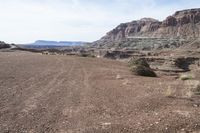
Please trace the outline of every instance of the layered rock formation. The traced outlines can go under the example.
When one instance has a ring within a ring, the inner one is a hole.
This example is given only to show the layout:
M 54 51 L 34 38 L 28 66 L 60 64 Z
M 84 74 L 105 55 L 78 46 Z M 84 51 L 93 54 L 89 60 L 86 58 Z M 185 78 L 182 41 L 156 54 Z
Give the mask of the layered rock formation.
M 193 9 L 178 11 L 174 14 L 173 15 L 168 17 L 163 21 L 161 22 L 157 20 L 150 18 L 144 18 L 140 20 L 121 24 L 111 31 L 109 32 L 103 37 L 99 40 L 93 43 L 93 46 L 115 47 L 119 47 L 119 46 L 123 47 L 123 44 L 133 41 L 138 38 L 142 38 L 165 39 L 172 39 L 170 40 L 176 39 L 174 40 L 180 39 L 189 41 L 191 40 L 199 37 L 200 29 L 200 8 L 198 9 Z M 169 44 L 175 42 L 171 41 L 173 42 L 169 42 Z M 156 40 L 154 44 L 157 44 Z M 180 42 L 181 46 L 182 42 Z

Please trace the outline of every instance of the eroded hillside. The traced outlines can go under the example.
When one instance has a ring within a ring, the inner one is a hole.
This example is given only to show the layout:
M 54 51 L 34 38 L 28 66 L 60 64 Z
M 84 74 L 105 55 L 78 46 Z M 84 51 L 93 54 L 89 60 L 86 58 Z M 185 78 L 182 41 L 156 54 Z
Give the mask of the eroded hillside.
M 130 22 L 121 24 L 111 31 L 109 32 L 103 37 L 99 40 L 93 43 L 93 46 L 102 47 L 132 47 L 136 44 L 135 49 L 139 45 L 147 45 L 147 42 L 143 41 L 139 41 L 139 43 L 135 43 L 135 40 L 144 38 L 150 40 L 151 42 L 154 38 L 155 42 L 150 44 L 149 43 L 150 47 L 153 47 L 153 44 L 160 44 L 156 39 L 160 39 L 163 45 L 166 45 L 166 40 L 168 40 L 167 44 L 172 44 L 176 43 L 178 45 L 184 44 L 181 42 L 194 40 L 194 39 L 199 37 L 200 27 L 200 9 L 189 9 L 187 10 L 177 11 L 176 13 L 168 17 L 163 21 L 159 21 L 151 18 L 144 18 L 140 20 Z

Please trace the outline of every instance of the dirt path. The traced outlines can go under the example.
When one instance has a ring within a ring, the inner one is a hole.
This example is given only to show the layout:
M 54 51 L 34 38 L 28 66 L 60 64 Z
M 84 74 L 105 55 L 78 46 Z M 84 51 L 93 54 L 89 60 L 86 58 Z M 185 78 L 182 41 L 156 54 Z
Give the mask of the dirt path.
M 65 56 L 52 56 L 20 52 L 14 52 L 10 53 L 2 52 L 0 56 L 0 132 L 4 133 L 9 132 L 14 133 L 18 132 L 39 133 L 56 133 L 54 132 L 63 133 L 81 132 L 90 133 L 104 133 L 111 132 L 115 133 L 138 132 L 173 132 L 200 131 L 200 107 L 194 107 L 192 101 L 185 99 L 168 98 L 164 94 L 169 85 L 176 80 L 172 77 L 146 78 L 131 75 L 127 68 L 126 64 L 116 61 L 102 59 L 84 58 Z M 120 75 L 121 79 L 116 79 L 117 75 Z

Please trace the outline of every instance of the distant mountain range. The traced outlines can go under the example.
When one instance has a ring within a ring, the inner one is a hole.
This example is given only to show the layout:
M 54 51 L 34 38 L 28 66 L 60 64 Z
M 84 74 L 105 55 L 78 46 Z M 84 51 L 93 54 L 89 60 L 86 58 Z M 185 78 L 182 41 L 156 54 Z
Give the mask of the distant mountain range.
M 79 46 L 84 44 L 87 42 L 75 41 L 52 41 L 42 40 L 38 40 L 33 43 L 27 45 L 32 45 L 47 46 Z
M 38 40 L 33 43 L 20 45 L 18 45 L 22 48 L 37 49 L 47 49 L 56 48 L 60 48 L 72 46 L 82 46 L 88 42 L 76 41 L 54 41 L 42 40 Z

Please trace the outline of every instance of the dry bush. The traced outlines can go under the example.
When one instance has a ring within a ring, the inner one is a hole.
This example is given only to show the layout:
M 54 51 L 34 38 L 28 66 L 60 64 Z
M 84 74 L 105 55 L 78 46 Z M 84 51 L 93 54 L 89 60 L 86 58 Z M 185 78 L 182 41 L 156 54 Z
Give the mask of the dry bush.
M 174 97 L 174 93 L 175 93 L 173 88 L 170 86 L 169 85 L 165 93 L 163 94 L 167 97 Z
M 179 78 L 182 80 L 190 80 L 194 79 L 194 76 L 190 74 L 182 74 L 182 76 L 181 74 Z
M 140 65 L 136 66 L 131 66 L 130 68 L 131 72 L 135 73 L 134 74 L 142 76 L 155 77 L 157 76 L 155 72 L 150 68 L 143 66 Z
M 186 94 L 191 94 L 188 96 L 192 97 L 194 95 L 200 95 L 200 81 L 196 80 L 187 80 L 189 81 L 185 81 L 186 89 L 187 90 Z
M 186 80 L 183 82 L 179 82 L 178 80 L 176 81 L 175 81 L 171 84 L 170 84 L 166 90 L 165 92 L 164 90 L 164 95 L 167 97 L 182 98 L 189 98 L 189 99 L 196 95 L 200 95 L 200 81 L 196 80 Z
M 166 97 L 172 97 L 173 95 L 171 86 L 169 86 L 166 91 L 165 94 Z
M 139 59 L 132 58 L 129 62 L 130 71 L 137 75 L 144 76 L 152 77 L 156 77 L 157 76 L 155 72 L 152 70 L 146 60 L 142 58 L 137 58 Z
M 132 66 L 139 66 L 137 65 L 142 66 L 149 68 L 150 67 L 146 60 L 143 58 L 131 58 L 130 62 L 129 60 L 129 64 L 130 68 Z

